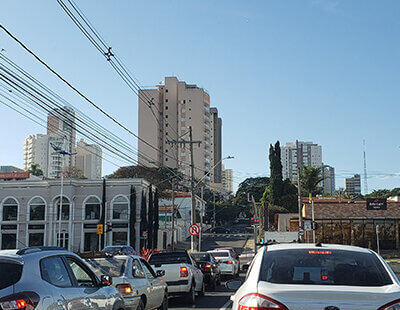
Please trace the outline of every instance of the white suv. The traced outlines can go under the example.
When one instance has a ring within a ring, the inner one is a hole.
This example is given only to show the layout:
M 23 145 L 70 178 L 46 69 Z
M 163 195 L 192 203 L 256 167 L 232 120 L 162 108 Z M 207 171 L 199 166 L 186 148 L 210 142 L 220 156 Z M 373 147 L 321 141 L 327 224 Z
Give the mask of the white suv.
M 234 255 L 231 250 L 215 249 L 216 250 L 211 250 L 207 253 L 211 253 L 219 263 L 220 270 L 222 276 L 226 276 L 237 277 L 239 274 L 240 269 L 239 262 L 234 256 Z
M 0 309 L 35 309 L 39 310 L 56 309 L 65 309 L 84 310 L 88 309 L 109 310 L 125 310 L 125 304 L 118 290 L 111 286 L 111 277 L 102 275 L 100 280 L 79 256 L 60 248 L 50 247 L 38 247 L 19 250 L 0 250 Z
M 244 283 L 231 298 L 233 302 L 233 310 L 249 309 L 312 310 L 390 310 L 400 309 L 400 283 L 391 269 L 379 255 L 371 250 L 352 246 L 321 244 L 282 244 L 261 247 L 250 266 Z M 236 279 L 226 285 L 233 289 Z

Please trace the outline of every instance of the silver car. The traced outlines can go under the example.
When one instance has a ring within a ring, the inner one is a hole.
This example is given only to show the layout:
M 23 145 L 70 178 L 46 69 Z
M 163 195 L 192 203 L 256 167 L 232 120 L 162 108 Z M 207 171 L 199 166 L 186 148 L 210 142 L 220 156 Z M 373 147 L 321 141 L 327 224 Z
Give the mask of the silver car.
M 0 250 L 0 309 L 75 310 L 95 309 L 100 310 L 126 310 L 125 305 L 122 297 L 118 290 L 111 286 L 111 278 L 103 275 L 100 280 L 91 270 L 81 258 L 74 254 L 60 248 L 50 247 L 38 247 L 19 250 Z
M 157 309 L 164 310 L 168 309 L 168 293 L 167 284 L 160 278 L 166 272 L 159 272 L 155 273 L 151 266 L 142 257 L 130 255 L 123 255 L 109 256 L 105 255 L 105 257 L 87 258 L 86 261 L 97 275 L 106 274 L 112 277 L 113 285 L 119 289 L 125 301 L 127 309 L 132 310 L 146 310 Z

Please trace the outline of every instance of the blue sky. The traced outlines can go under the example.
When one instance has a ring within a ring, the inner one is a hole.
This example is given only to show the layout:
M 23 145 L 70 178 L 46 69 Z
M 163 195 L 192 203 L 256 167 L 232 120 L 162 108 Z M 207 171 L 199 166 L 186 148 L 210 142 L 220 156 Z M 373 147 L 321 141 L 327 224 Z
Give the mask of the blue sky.
M 235 186 L 246 177 L 269 175 L 268 146 L 278 140 L 283 144 L 297 139 L 322 144 L 324 163 L 334 166 L 337 173 L 336 186 L 344 186 L 343 178 L 363 172 L 362 139 L 366 140 L 369 189 L 400 187 L 400 142 L 395 138 L 399 131 L 400 68 L 400 1 L 376 1 L 361 0 L 245 1 L 206 0 L 200 1 L 126 1 L 74 0 L 144 86 L 154 86 L 166 76 L 175 75 L 181 80 L 206 88 L 211 96 L 211 104 L 217 107 L 223 120 L 223 156 L 232 155 L 236 158 L 225 162 L 226 166 L 235 170 Z M 0 22 L 95 102 L 137 133 L 137 99 L 101 56 L 71 22 L 55 0 L 29 1 L 4 0 L 0 13 Z M 0 47 L 6 50 L 5 54 L 80 109 L 134 145 L 137 141 L 97 113 L 0 31 Z M 46 132 L 42 128 L 0 104 L 0 164 L 22 166 L 23 140 L 29 134 Z M 105 162 L 103 168 L 105 174 L 111 173 L 117 167 Z

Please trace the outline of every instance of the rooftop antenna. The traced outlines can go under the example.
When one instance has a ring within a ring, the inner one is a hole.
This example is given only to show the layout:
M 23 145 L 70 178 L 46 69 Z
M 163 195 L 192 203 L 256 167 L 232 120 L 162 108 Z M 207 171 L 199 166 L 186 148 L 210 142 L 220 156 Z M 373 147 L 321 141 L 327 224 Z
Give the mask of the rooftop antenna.
M 368 194 L 367 174 L 366 159 L 366 146 L 365 139 L 363 139 L 363 153 L 364 171 L 364 177 L 363 175 L 364 181 L 364 195 Z

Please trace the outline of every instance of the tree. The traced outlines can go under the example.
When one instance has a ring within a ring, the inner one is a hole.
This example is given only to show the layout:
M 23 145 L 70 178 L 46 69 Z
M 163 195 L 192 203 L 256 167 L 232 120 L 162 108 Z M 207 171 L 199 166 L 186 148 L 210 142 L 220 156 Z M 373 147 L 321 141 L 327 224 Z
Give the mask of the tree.
M 82 171 L 83 170 L 74 166 L 70 166 L 65 170 L 64 174 L 66 178 L 77 179 L 86 179 L 85 175 L 84 177 L 84 172 Z
M 144 190 L 142 192 L 141 207 L 141 211 L 140 215 L 141 219 L 140 226 L 140 236 L 143 236 L 144 231 L 148 232 L 147 210 L 147 206 L 146 197 Z M 142 248 L 145 246 L 145 242 L 144 239 L 139 239 L 142 241 L 140 243 Z
M 43 171 L 40 169 L 39 168 L 40 165 L 38 164 L 32 164 L 29 170 L 30 173 L 35 176 L 43 176 Z
M 269 151 L 270 171 L 270 180 L 268 196 L 269 194 L 268 202 L 276 206 L 281 204 L 281 199 L 283 192 L 282 168 L 280 143 L 277 141 L 274 148 L 271 143 Z
M 130 193 L 130 219 L 129 217 L 130 225 L 130 233 L 129 231 L 130 237 L 130 245 L 133 247 L 135 247 L 136 236 L 135 232 L 136 214 L 136 191 L 134 186 L 132 185 L 131 184 Z
M 319 183 L 325 179 L 322 176 L 322 168 L 320 167 L 313 167 L 303 166 L 300 170 L 300 179 L 301 187 L 305 194 L 315 196 L 316 194 L 320 194 L 323 188 L 319 187 Z

